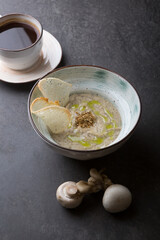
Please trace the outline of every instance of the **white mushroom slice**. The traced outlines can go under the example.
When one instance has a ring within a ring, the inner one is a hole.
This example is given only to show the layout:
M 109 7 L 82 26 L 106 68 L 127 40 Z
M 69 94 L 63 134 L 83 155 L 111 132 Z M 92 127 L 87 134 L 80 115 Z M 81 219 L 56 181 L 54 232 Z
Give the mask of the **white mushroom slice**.
M 123 211 L 128 208 L 131 203 L 132 199 L 132 196 L 130 191 L 129 190 L 129 189 L 122 185 L 118 184 L 114 184 L 110 186 L 109 186 L 106 190 L 104 194 L 102 202 L 105 209 L 106 210 L 111 213 L 117 213 Z
M 57 190 L 56 195 L 57 200 L 58 200 L 63 207 L 68 208 L 75 208 L 81 204 L 83 198 L 83 194 L 80 194 L 78 190 L 75 182 L 69 181 L 60 185 Z
M 33 113 L 40 118 L 41 118 L 51 131 L 53 133 L 57 134 L 63 132 L 68 126 L 71 120 L 71 115 L 68 109 L 59 106 L 53 105 L 54 106 L 50 106 L 46 107 L 34 112 Z
M 31 105 L 30 108 L 30 109 L 32 113 L 45 107 L 53 105 L 59 105 L 59 102 L 58 101 L 52 102 L 53 101 L 48 101 L 48 98 L 40 97 L 35 99 L 34 100 Z
M 69 100 L 69 96 L 72 86 L 72 85 L 57 78 L 54 78 L 50 77 L 48 78 L 43 78 L 43 79 L 39 81 L 38 86 L 44 97 L 45 97 L 54 102 L 55 101 L 59 101 L 60 105 L 65 107 Z

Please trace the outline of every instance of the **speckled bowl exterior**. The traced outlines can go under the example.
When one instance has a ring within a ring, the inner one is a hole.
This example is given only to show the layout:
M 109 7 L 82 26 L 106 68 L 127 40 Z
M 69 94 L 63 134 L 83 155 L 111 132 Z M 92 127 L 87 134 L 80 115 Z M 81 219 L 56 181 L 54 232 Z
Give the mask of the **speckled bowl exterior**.
M 101 157 L 111 153 L 115 151 L 122 146 L 132 134 L 140 118 L 141 112 L 141 104 L 140 99 L 137 93 L 130 83 L 122 77 L 115 73 L 103 68 L 95 66 L 85 66 L 69 66 L 57 69 L 50 73 L 44 77 L 55 77 L 72 84 L 72 90 L 71 94 L 77 92 L 92 92 L 100 94 L 103 97 L 108 99 L 118 110 L 120 114 L 122 122 L 122 128 L 118 137 L 108 146 L 102 149 L 94 150 L 75 150 L 62 147 L 57 144 L 51 136 L 46 126 L 42 120 L 31 114 L 30 110 L 30 106 L 33 100 L 38 97 L 42 96 L 42 95 L 37 86 L 38 82 L 36 82 L 31 91 L 29 95 L 28 102 L 28 112 L 30 121 L 36 133 L 56 151 L 65 156 L 76 159 L 83 160 L 87 160 Z

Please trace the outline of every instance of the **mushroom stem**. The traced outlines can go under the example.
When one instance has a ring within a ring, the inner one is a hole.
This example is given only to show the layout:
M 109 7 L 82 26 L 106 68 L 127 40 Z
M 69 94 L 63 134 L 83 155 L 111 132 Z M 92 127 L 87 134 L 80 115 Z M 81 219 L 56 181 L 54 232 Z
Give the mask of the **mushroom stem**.
M 102 182 L 103 180 L 101 174 L 95 169 L 93 167 L 90 171 L 90 176 L 92 177 L 97 181 Z
M 111 180 L 109 179 L 107 175 L 103 174 L 102 174 L 105 170 L 106 169 L 102 169 L 98 172 L 96 169 L 92 168 L 90 171 L 90 176 L 91 176 L 88 180 L 89 185 L 91 185 L 93 190 L 93 192 L 98 192 L 100 190 L 104 190 L 104 192 L 107 188 L 109 186 L 113 184 Z
M 77 183 L 76 184 L 78 191 L 82 194 L 86 194 L 92 192 L 92 187 L 87 183 L 89 182 L 81 181 L 83 180 L 80 181 Z
M 72 198 L 78 193 L 78 190 L 76 186 L 72 185 L 68 185 L 66 188 L 67 195 Z
M 109 179 L 107 175 L 103 174 L 102 173 L 103 183 L 103 189 L 104 191 L 110 186 L 113 184 L 111 180 Z

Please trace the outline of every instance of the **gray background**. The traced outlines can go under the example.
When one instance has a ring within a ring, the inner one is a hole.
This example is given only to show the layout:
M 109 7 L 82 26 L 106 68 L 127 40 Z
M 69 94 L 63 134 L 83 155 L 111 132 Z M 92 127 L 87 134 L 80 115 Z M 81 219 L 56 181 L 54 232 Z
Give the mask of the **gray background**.
M 159 239 L 160 231 L 160 169 L 159 138 L 160 130 L 159 126 L 160 120 L 160 86 L 159 82 L 160 66 L 160 1 L 138 0 L 104 0 L 100 1 L 96 0 L 49 0 L 0 0 L 0 11 L 2 15 L 15 12 L 25 13 L 35 16 L 43 25 L 44 29 L 50 32 L 59 40 L 63 50 L 63 58 L 60 66 L 80 64 L 91 64 L 105 67 L 122 75 L 136 88 L 141 97 L 143 110 L 141 120 L 133 136 L 121 149 L 114 153 L 101 159 L 83 162 L 67 158 L 57 154 L 36 135 L 29 122 L 27 114 L 27 100 L 30 90 L 34 83 L 15 85 L 0 82 L 0 240 L 21 240 L 76 239 L 80 240 L 101 239 L 115 240 L 136 239 L 151 240 Z M 102 168 L 106 167 L 108 176 L 116 183 L 126 185 L 131 191 L 133 195 L 133 202 L 130 208 L 125 212 L 114 215 L 107 213 L 103 208 L 101 202 L 103 192 L 87 196 L 80 207 L 74 210 L 66 210 L 57 203 L 55 196 L 56 188 L 63 182 L 69 180 L 77 181 L 81 179 L 87 180 L 90 167 Z

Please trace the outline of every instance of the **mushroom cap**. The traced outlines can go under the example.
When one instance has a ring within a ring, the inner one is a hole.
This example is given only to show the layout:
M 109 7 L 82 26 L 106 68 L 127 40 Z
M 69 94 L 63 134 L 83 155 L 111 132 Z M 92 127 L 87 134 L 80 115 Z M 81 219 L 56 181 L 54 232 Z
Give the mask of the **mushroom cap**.
M 128 208 L 131 203 L 132 199 L 132 196 L 130 191 L 129 190 L 129 189 L 122 185 L 118 184 L 114 184 L 110 186 L 109 186 L 106 190 L 104 194 L 102 202 L 105 209 L 106 210 L 111 213 L 117 213 L 123 211 Z
M 56 192 L 56 197 L 57 199 L 63 207 L 68 208 L 75 208 L 80 205 L 81 201 L 82 203 L 83 195 L 79 193 L 75 182 L 69 181 L 64 183 L 59 186 Z

